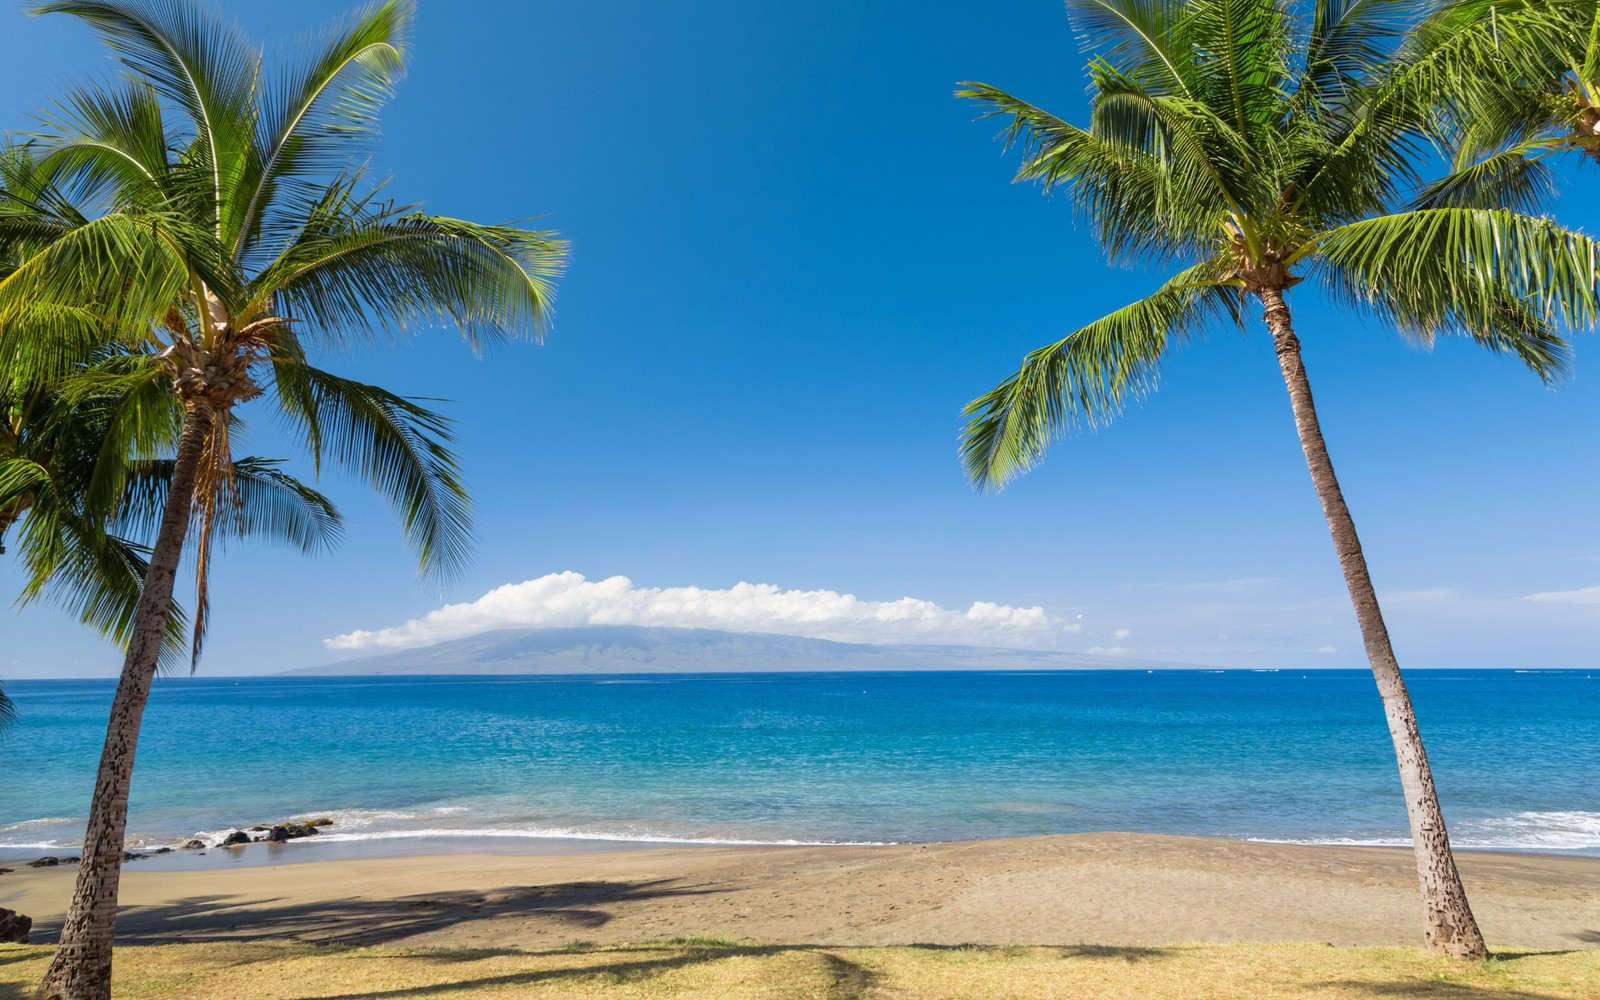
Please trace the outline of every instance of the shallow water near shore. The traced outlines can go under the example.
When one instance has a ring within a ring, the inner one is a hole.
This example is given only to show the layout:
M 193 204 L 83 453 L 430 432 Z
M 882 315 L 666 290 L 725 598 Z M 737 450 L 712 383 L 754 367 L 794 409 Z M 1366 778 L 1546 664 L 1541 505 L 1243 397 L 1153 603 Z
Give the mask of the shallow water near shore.
M 334 819 L 321 837 L 273 849 L 277 861 L 467 850 L 551 853 L 673 843 L 866 843 L 971 839 L 1109 830 L 1343 844 L 1405 844 L 1405 816 L 1380 704 L 1366 671 L 1237 671 L 793 674 L 571 677 L 177 678 L 159 680 L 147 713 L 130 811 L 130 843 L 148 848 L 292 817 Z M 1460 847 L 1600 853 L 1600 676 L 1590 671 L 1415 671 L 1408 675 L 1454 839 Z M 112 689 L 111 681 L 12 681 L 20 721 L 0 742 L 0 859 L 66 852 L 78 843 Z M 150 859 L 148 865 L 264 863 L 264 844 L 217 858 Z

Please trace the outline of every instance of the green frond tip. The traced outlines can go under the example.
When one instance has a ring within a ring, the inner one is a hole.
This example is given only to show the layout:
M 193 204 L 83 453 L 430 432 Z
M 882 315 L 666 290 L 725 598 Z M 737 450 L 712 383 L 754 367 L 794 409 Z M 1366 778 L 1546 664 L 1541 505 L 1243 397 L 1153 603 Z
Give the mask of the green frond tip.
M 1154 389 L 1161 359 L 1174 343 L 1202 330 L 1208 321 L 1225 317 L 1239 323 L 1237 290 L 1213 277 L 1216 268 L 1203 264 L 1180 273 L 1150 296 L 1095 321 L 1058 342 L 1027 355 L 1020 369 L 991 391 L 969 403 L 962 412 L 970 419 L 961 436 L 960 453 L 969 478 L 981 489 L 996 490 L 1039 462 L 1051 441 L 1082 426 L 1099 426 L 1112 420 L 1128 402 Z
M 4 733 L 15 721 L 16 717 L 15 706 L 3 690 L 0 690 L 0 733 Z
M 1567 372 L 1570 352 L 1556 327 L 1591 330 L 1600 316 L 1596 287 L 1600 277 L 1600 242 L 1549 220 L 1500 209 L 1428 208 L 1376 217 L 1334 228 L 1318 237 L 1316 265 L 1333 295 L 1374 314 L 1426 343 L 1438 335 L 1466 335 L 1491 350 L 1515 355 L 1547 382 L 1559 381 Z

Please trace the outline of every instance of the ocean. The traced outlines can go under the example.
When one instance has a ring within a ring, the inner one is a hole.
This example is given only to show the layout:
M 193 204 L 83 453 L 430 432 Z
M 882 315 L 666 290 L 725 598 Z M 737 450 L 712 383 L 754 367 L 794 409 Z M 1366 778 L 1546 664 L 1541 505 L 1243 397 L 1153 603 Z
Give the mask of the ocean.
M 291 817 L 335 820 L 316 841 L 381 854 L 493 841 L 508 848 L 586 841 L 669 843 L 865 843 L 948 840 L 1116 830 L 1314 843 L 1405 844 L 1407 826 L 1391 748 L 1371 676 L 1364 671 L 1129 671 L 465 677 L 177 677 L 158 679 L 144 723 L 130 809 L 129 845 L 150 848 Z M 1408 674 L 1454 841 L 1458 847 L 1600 853 L 1600 671 L 1433 670 Z M 112 689 L 111 681 L 9 681 L 19 720 L 0 740 L 0 859 L 67 851 L 79 842 Z

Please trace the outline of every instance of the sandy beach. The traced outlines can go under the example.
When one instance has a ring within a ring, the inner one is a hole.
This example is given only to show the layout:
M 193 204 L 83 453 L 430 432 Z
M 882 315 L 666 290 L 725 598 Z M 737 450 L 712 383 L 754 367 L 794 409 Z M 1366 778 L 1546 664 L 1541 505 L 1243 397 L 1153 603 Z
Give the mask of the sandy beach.
M 188 871 L 125 870 L 118 939 L 129 944 L 265 939 L 325 944 L 537 949 L 584 941 L 602 945 L 704 936 L 784 944 L 871 945 L 940 944 L 1153 946 L 1180 943 L 1320 941 L 1337 945 L 1416 944 L 1420 934 L 1411 853 L 1400 849 L 1284 845 L 1179 837 L 1109 833 L 936 844 L 865 847 L 678 848 L 538 856 L 464 854 L 376 858 Z M 1600 858 L 1462 852 L 1460 862 L 1476 913 L 1493 948 L 1600 949 Z M 74 868 L 18 868 L 0 878 L 0 904 L 33 916 L 35 944 L 52 941 L 72 887 Z

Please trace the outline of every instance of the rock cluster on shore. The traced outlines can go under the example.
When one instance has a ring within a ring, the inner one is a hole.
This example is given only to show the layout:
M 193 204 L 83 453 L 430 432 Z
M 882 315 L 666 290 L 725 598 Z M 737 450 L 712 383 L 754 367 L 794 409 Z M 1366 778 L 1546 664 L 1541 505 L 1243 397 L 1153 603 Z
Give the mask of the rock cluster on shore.
M 288 821 L 272 825 L 258 824 L 248 830 L 235 830 L 212 845 L 197 837 L 182 844 L 182 849 L 203 851 L 211 847 L 235 847 L 253 843 L 283 843 L 293 840 L 318 835 L 321 827 L 333 826 L 333 819 L 324 817 L 302 822 Z M 24 863 L 27 867 L 40 868 L 76 864 L 82 860 L 77 856 L 44 856 Z M 174 852 L 172 847 L 160 847 L 145 853 L 124 851 L 123 862 L 129 862 Z M 0 867 L 0 874 L 8 874 L 15 869 Z M 10 912 L 0 909 L 0 914 Z
M 317 835 L 321 832 L 319 828 L 333 825 L 333 820 L 325 817 L 303 822 L 286 822 L 272 825 L 258 824 L 249 830 L 235 830 L 214 845 L 208 845 L 204 840 L 193 839 L 182 845 L 186 849 L 203 849 L 211 846 L 222 847 L 233 847 L 262 842 L 280 843 Z

